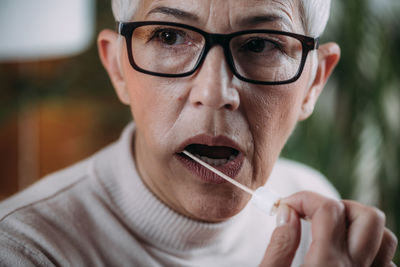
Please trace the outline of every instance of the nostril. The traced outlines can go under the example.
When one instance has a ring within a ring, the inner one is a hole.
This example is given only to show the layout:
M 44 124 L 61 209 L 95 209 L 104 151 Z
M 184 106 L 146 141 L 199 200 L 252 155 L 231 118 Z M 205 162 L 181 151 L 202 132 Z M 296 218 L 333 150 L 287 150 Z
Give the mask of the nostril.
M 203 105 L 201 101 L 198 101 L 194 103 L 195 108 L 196 107 L 199 107 Z
M 230 104 L 226 104 L 221 108 L 231 111 L 235 109 L 234 106 L 235 105 Z M 204 105 L 201 101 L 198 101 L 194 103 L 195 108 L 196 107 L 200 107 Z
M 231 111 L 232 110 L 234 109 L 233 105 L 231 104 L 225 104 L 224 108 Z

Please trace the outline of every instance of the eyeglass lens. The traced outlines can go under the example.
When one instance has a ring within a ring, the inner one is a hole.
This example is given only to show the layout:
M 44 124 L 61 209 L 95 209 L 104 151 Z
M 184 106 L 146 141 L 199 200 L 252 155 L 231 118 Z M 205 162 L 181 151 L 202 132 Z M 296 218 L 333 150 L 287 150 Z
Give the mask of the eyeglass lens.
M 132 50 L 133 58 L 137 66 L 145 70 L 157 73 L 168 74 L 181 74 L 192 71 L 200 59 L 206 43 L 204 36 L 200 33 L 189 29 L 174 26 L 158 25 L 145 25 L 136 28 L 132 34 Z M 235 36 L 230 41 L 229 47 L 236 71 L 241 76 L 252 80 L 272 82 L 283 81 L 293 78 L 297 73 L 300 67 L 302 58 L 302 43 L 294 37 L 279 34 L 259 33 L 248 33 Z

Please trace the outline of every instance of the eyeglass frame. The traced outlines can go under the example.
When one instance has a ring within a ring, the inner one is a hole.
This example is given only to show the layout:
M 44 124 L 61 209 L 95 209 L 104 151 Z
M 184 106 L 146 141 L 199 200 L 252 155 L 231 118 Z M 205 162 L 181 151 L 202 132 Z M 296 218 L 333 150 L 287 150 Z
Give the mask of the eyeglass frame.
M 227 34 L 209 33 L 192 26 L 180 23 L 160 21 L 147 21 L 125 22 L 118 22 L 116 22 L 118 35 L 119 34 L 125 37 L 129 61 L 132 67 L 137 71 L 154 76 L 174 78 L 190 76 L 197 71 L 204 61 L 208 53 L 214 45 L 219 45 L 223 47 L 225 58 L 232 73 L 240 80 L 250 83 L 262 85 L 280 85 L 292 83 L 298 80 L 303 72 L 307 57 L 310 51 L 315 50 L 319 48 L 319 37 L 315 38 L 295 33 L 283 31 L 264 29 L 244 30 Z M 135 63 L 132 51 L 132 36 L 135 29 L 147 25 L 163 25 L 184 28 L 201 34 L 205 38 L 205 43 L 195 65 L 191 71 L 186 72 L 179 74 L 170 74 L 154 72 L 146 70 L 140 67 Z M 270 82 L 249 79 L 240 75 L 235 66 L 232 53 L 229 46 L 230 40 L 237 36 L 245 34 L 251 34 L 253 33 L 260 33 L 280 35 L 292 37 L 301 42 L 302 46 L 302 56 L 299 68 L 297 72 L 293 78 L 287 80 Z

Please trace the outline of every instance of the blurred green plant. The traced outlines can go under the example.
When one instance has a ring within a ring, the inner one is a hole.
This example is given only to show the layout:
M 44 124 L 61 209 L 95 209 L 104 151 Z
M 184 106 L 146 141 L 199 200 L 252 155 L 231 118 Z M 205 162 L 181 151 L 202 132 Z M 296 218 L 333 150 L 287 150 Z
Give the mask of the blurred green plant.
M 400 22 L 400 5 L 399 1 L 334 0 L 330 24 L 322 40 L 331 40 L 338 43 L 342 50 L 341 60 L 333 76 L 324 91 L 312 117 L 298 126 L 281 155 L 309 164 L 319 170 L 330 179 L 344 198 L 352 198 L 367 204 L 377 206 L 387 214 L 387 225 L 400 237 L 400 160 Z M 399 261 L 399 254 L 395 260 Z

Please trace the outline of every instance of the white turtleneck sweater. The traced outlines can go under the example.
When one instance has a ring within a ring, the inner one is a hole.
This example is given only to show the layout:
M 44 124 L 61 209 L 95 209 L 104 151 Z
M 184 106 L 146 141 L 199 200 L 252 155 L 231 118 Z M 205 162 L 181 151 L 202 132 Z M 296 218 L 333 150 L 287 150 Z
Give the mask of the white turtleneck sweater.
M 135 125 L 129 124 L 118 141 L 88 159 L 66 169 L 46 177 L 34 185 L 0 204 L 0 266 L 230 266 L 257 266 L 261 261 L 275 226 L 275 218 L 267 216 L 250 204 L 236 216 L 222 223 L 207 223 L 191 220 L 173 211 L 155 197 L 142 182 L 136 170 L 131 150 L 131 144 Z M 312 190 L 331 197 L 337 197 L 336 193 L 329 183 L 318 173 L 300 164 L 284 160 L 278 160 L 266 185 L 283 196 L 302 190 Z M 297 253 L 293 266 L 299 266 L 310 242 L 309 224 L 303 223 L 302 241 Z

